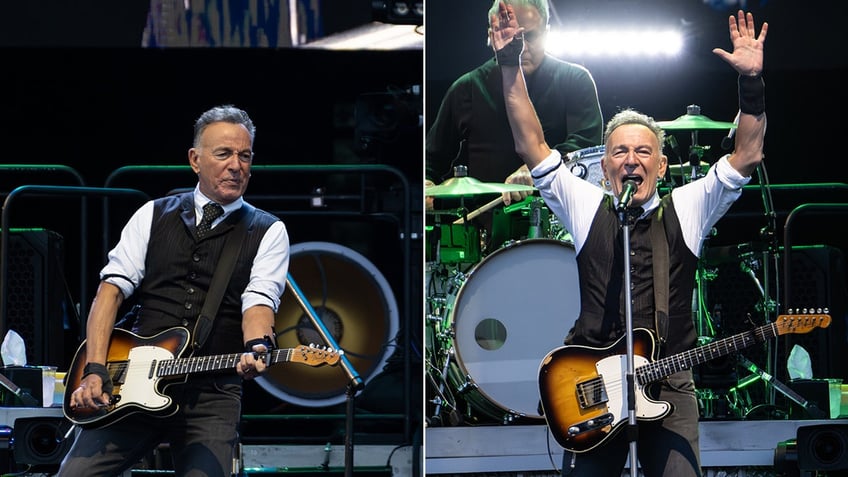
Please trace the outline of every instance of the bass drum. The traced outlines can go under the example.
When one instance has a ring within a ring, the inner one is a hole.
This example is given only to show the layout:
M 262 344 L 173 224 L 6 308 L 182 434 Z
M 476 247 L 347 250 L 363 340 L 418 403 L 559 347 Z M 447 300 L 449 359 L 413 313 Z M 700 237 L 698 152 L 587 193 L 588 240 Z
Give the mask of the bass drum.
M 465 406 L 456 405 L 465 421 L 473 424 L 491 421 L 507 424 L 527 419 L 541 419 L 538 377 L 540 363 L 548 352 L 562 345 L 564 338 L 575 322 L 580 309 L 577 270 L 573 245 L 567 242 L 551 239 L 531 239 L 510 244 L 489 255 L 466 275 L 446 314 L 454 331 L 454 359 L 448 373 L 448 381 L 458 399 L 464 401 Z

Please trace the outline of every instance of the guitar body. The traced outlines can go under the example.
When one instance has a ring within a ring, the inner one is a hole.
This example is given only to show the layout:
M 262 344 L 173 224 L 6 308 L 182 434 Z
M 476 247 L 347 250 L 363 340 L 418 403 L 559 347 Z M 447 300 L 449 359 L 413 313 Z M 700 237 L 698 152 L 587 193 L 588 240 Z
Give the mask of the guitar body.
M 565 449 L 579 453 L 593 449 L 615 434 L 629 419 L 628 401 L 626 337 L 605 348 L 571 345 L 556 348 L 545 356 L 540 365 L 539 382 L 544 416 L 555 439 Z M 646 386 L 694 366 L 784 334 L 795 333 L 806 333 L 812 330 L 829 326 L 832 318 L 826 314 L 781 315 L 772 323 L 657 360 L 654 336 L 649 330 L 638 328 L 633 331 L 634 359 L 633 382 L 636 418 L 642 420 L 660 420 L 672 410 L 669 403 L 650 399 L 645 392 Z
M 81 383 L 86 362 L 86 342 L 82 343 L 76 353 L 66 378 L 66 388 L 63 403 L 63 412 L 71 422 L 82 427 L 99 427 L 110 424 L 133 413 L 139 412 L 155 417 L 165 417 L 175 414 L 179 408 L 163 391 L 168 385 L 185 379 L 189 374 L 222 371 L 234 373 L 244 353 L 240 352 L 228 354 L 179 358 L 190 342 L 188 329 L 175 327 L 150 337 L 143 337 L 122 329 L 114 329 L 108 348 L 106 367 L 114 387 L 109 404 L 96 408 L 71 408 L 70 403 L 72 393 Z M 341 351 L 317 347 L 311 344 L 291 348 L 275 349 L 253 354 L 268 366 L 282 362 L 300 363 L 311 366 L 334 365 L 339 362 Z
M 593 449 L 617 432 L 629 419 L 626 376 L 627 370 L 626 339 L 622 338 L 609 347 L 598 348 L 576 345 L 566 345 L 552 350 L 541 362 L 539 376 L 542 406 L 546 420 L 554 437 L 563 448 L 576 452 L 584 452 Z M 644 388 L 635 380 L 636 417 L 643 420 L 656 420 L 665 416 L 672 410 L 669 403 L 651 400 L 646 394 Z M 655 358 L 656 349 L 653 335 L 648 329 L 634 329 L 634 370 Z
M 70 408 L 70 395 L 80 384 L 86 362 L 86 341 L 81 344 L 75 355 L 66 379 L 66 390 L 63 402 L 63 412 L 69 420 L 82 427 L 98 427 L 112 423 L 135 412 L 142 411 L 158 417 L 173 415 L 179 408 L 171 403 L 171 398 L 162 393 L 165 382 L 154 373 L 156 363 L 173 359 L 181 354 L 186 348 L 189 342 L 189 333 L 187 329 L 178 327 L 169 329 L 151 337 L 145 338 L 128 331 L 118 328 L 113 331 L 107 357 L 107 366 L 110 370 L 114 387 L 112 392 L 113 402 L 106 406 L 98 408 Z

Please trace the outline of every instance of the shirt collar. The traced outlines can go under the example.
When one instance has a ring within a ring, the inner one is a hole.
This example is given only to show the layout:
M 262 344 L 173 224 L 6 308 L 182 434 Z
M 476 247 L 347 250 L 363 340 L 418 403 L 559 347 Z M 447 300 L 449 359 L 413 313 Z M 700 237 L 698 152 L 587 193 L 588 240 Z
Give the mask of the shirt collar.
M 199 184 L 197 184 L 194 190 L 193 198 L 196 216 L 200 217 L 203 213 L 203 206 L 212 200 L 204 195 L 199 188 Z M 223 207 L 224 213 L 220 218 L 224 218 L 232 212 L 241 208 L 244 202 L 243 197 L 239 197 L 238 199 L 228 204 L 218 204 Z

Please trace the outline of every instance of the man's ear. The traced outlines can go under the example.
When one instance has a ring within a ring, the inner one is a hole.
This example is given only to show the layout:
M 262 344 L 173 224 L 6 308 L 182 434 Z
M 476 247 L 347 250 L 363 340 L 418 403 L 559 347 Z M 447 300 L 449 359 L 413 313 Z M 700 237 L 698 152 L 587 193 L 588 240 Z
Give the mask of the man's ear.
M 660 179 L 666 175 L 668 164 L 668 160 L 667 155 L 663 154 L 662 153 L 660 160 L 660 165 L 658 171 L 658 179 Z
M 199 151 L 195 148 L 190 148 L 188 152 L 188 161 L 190 166 L 195 173 L 199 173 Z

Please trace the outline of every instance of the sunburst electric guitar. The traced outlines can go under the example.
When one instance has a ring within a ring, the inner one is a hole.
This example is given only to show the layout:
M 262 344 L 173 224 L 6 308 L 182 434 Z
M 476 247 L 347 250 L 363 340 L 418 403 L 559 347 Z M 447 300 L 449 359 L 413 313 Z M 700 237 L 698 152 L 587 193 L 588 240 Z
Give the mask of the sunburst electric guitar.
M 140 412 L 159 417 L 170 416 L 177 412 L 178 407 L 163 391 L 169 385 L 183 380 L 191 374 L 227 370 L 233 373 L 243 353 L 179 358 L 189 343 L 189 332 L 186 328 L 175 327 L 150 337 L 143 337 L 117 327 L 111 335 L 106 366 L 114 386 L 110 403 L 99 408 L 71 408 L 70 395 L 80 384 L 86 362 L 86 341 L 82 343 L 76 353 L 66 379 L 66 388 L 63 401 L 63 414 L 73 423 L 82 427 L 91 428 L 105 426 L 132 414 Z M 268 365 L 284 362 L 294 362 L 312 366 L 335 365 L 340 358 L 340 352 L 303 345 L 295 348 L 276 349 L 260 356 Z
M 540 365 L 539 382 L 544 416 L 555 439 L 563 448 L 578 453 L 591 450 L 613 436 L 629 419 L 626 383 L 627 361 L 625 337 L 608 347 L 600 348 L 577 345 L 566 345 L 553 350 L 545 356 Z M 634 386 L 636 418 L 643 420 L 656 420 L 664 417 L 672 410 L 669 403 L 650 399 L 644 391 L 647 385 L 699 364 L 721 357 L 783 334 L 795 333 L 799 334 L 830 326 L 831 316 L 824 314 L 804 314 L 800 315 L 781 315 L 772 323 L 671 356 L 656 360 L 656 343 L 652 332 L 642 328 L 634 329 Z

